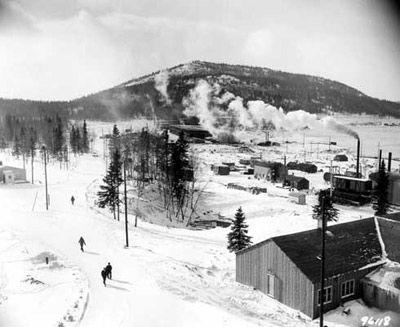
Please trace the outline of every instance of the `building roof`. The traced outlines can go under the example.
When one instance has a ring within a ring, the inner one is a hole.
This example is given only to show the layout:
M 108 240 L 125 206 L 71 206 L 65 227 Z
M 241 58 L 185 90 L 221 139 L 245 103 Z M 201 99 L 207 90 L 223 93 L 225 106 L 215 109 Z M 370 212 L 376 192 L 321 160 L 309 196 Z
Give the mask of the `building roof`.
M 299 181 L 303 180 L 308 181 L 306 178 L 298 176 L 292 175 L 287 175 L 286 178 L 286 180 L 291 181 Z
M 382 259 L 382 250 L 376 230 L 374 218 L 369 218 L 351 222 L 329 226 L 327 229 L 325 248 L 326 259 L 325 264 L 325 275 L 327 278 L 353 271 L 358 270 L 370 264 L 376 263 Z M 321 233 L 321 229 L 314 229 L 303 232 L 271 238 L 294 263 L 312 282 L 316 282 L 320 280 Z
M 396 212 L 394 213 L 388 214 L 380 216 L 380 217 L 392 220 L 399 221 L 400 221 L 400 212 Z
M 272 168 L 277 165 L 278 166 L 283 166 L 283 164 L 279 162 L 260 161 L 254 161 L 253 164 L 255 166 L 270 168 Z

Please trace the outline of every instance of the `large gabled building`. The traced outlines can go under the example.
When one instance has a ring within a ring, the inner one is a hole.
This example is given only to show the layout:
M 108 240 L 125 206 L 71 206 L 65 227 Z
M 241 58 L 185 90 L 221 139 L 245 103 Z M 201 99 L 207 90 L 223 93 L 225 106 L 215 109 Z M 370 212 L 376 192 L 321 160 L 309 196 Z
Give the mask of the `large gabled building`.
M 236 281 L 253 287 L 287 305 L 304 313 L 314 319 L 320 315 L 321 244 L 321 229 L 314 229 L 307 231 L 271 238 L 238 252 L 236 256 Z M 398 234 L 390 234 L 389 228 L 383 226 L 393 224 L 400 229 L 400 221 L 395 219 L 378 217 L 372 217 L 356 221 L 328 226 L 326 239 L 325 290 L 324 312 L 334 309 L 344 302 L 361 297 L 362 293 L 362 278 L 384 264 L 386 253 L 395 261 L 400 261 L 400 253 L 395 246 L 387 246 L 398 239 Z M 382 250 L 382 243 L 386 244 L 386 251 Z

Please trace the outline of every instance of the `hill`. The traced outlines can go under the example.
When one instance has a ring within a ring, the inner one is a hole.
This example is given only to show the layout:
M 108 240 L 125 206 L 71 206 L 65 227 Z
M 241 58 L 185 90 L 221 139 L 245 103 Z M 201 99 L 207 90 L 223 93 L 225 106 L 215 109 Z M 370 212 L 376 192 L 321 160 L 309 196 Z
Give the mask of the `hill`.
M 377 99 L 368 96 L 357 90 L 342 83 L 314 76 L 277 71 L 266 68 L 214 63 L 199 61 L 194 61 L 135 79 L 101 92 L 67 102 L 48 102 L 0 99 L 0 113 L 4 115 L 5 113 L 39 115 L 56 111 L 74 119 L 99 119 L 104 120 L 127 119 L 135 117 L 154 117 L 171 120 L 180 120 L 186 116 L 182 114 L 193 99 L 193 90 L 199 85 L 199 81 L 203 81 L 208 87 L 208 91 L 214 100 L 213 105 L 220 105 L 222 109 L 227 109 L 228 103 L 222 99 L 241 97 L 243 102 L 259 100 L 288 112 L 300 109 L 312 113 L 327 113 L 331 112 L 357 114 L 365 113 L 374 115 L 400 117 L 400 103 Z

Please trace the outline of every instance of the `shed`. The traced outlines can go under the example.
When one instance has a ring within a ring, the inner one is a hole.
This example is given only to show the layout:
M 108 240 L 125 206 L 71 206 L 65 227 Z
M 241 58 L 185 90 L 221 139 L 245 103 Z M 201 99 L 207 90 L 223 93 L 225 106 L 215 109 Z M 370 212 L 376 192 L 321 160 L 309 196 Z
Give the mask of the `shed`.
M 26 171 L 25 169 L 9 166 L 0 166 L 0 180 L 6 183 L 22 182 L 26 182 Z M 5 176 L 5 172 L 6 174 L 8 176 Z
M 275 237 L 268 239 L 236 253 L 236 281 L 240 283 L 254 287 L 288 306 L 300 311 L 314 319 L 319 316 L 320 306 L 320 279 L 321 229 L 313 229 L 308 231 Z M 339 306 L 343 302 L 359 298 L 361 294 L 360 280 L 373 270 L 382 265 L 382 251 L 375 223 L 374 217 L 355 221 L 329 226 L 326 241 L 326 260 L 325 273 L 326 277 L 324 291 L 325 297 L 324 312 L 331 310 Z
M 301 205 L 305 205 L 306 203 L 306 195 L 304 193 L 296 192 L 290 192 L 289 195 L 289 200 L 292 202 L 294 202 Z
M 213 170 L 215 174 L 220 175 L 229 175 L 230 173 L 230 168 L 229 166 L 221 165 L 215 165 L 217 166 L 213 166 Z
M 290 170 L 297 170 L 309 173 L 316 173 L 318 169 L 316 165 L 309 163 L 302 163 L 294 162 L 290 162 L 287 164 L 287 168 Z
M 6 184 L 13 184 L 15 181 L 15 175 L 13 171 L 11 170 L 4 170 L 3 173 L 3 182 Z
M 385 311 L 391 311 L 400 312 L 400 264 L 398 263 L 389 261 L 385 265 L 370 273 L 362 279 L 363 293 L 363 299 L 366 304 L 370 306 L 373 306 Z
M 348 161 L 348 157 L 346 155 L 342 154 L 339 154 L 335 156 L 333 160 L 336 161 L 344 162 Z
M 253 160 L 254 173 L 254 177 L 256 178 L 260 178 L 275 181 L 281 181 L 287 174 L 287 170 L 285 166 L 281 163 L 277 162 L 271 162 L 255 160 L 254 162 Z
M 284 183 L 298 190 L 307 189 L 309 189 L 309 182 L 306 178 L 292 175 L 287 175 Z

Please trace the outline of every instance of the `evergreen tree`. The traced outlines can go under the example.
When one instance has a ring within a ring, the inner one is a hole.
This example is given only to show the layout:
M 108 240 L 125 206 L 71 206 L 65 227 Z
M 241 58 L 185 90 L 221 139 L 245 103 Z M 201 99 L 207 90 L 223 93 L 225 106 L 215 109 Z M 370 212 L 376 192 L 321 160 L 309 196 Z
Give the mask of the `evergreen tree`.
M 324 217 L 326 221 L 337 221 L 339 212 L 337 208 L 333 207 L 333 203 L 331 198 L 330 196 L 330 192 L 329 188 L 324 190 L 320 190 L 318 194 L 318 202 L 317 204 L 313 206 L 313 210 L 312 217 L 315 219 L 322 219 L 322 215 L 324 214 Z M 323 209 L 322 206 L 322 201 L 323 203 Z
M 120 146 L 120 132 L 116 124 L 113 126 L 113 130 L 109 143 L 109 149 L 110 157 L 113 157 L 113 154 L 117 148 L 120 152 L 121 147 Z
M 172 186 L 172 190 L 174 195 L 180 204 L 184 198 L 185 182 L 185 169 L 187 169 L 189 165 L 188 156 L 188 144 L 182 131 L 180 134 L 178 139 L 171 151 L 171 162 L 170 171 Z
M 14 141 L 14 147 L 12 153 L 12 155 L 16 156 L 18 159 L 19 157 L 20 156 L 22 152 L 21 147 L 21 142 L 19 137 L 17 136 L 15 136 Z
M 228 235 L 228 247 L 227 247 L 230 252 L 237 252 L 248 247 L 252 244 L 251 237 L 247 235 L 248 231 L 248 226 L 245 222 L 245 216 L 243 212 L 241 207 L 239 207 L 235 215 L 234 221 L 231 227 L 231 231 Z
M 116 208 L 120 202 L 118 189 L 122 182 L 122 165 L 121 156 L 118 148 L 114 153 L 111 161 L 106 175 L 103 180 L 105 185 L 100 186 L 101 191 L 98 192 L 99 201 L 98 202 L 99 207 L 103 208 L 108 207 L 112 211 L 114 215 L 114 219 L 116 218 L 115 214 Z
M 385 163 L 383 159 L 379 168 L 377 183 L 375 187 L 374 194 L 373 208 L 375 211 L 375 215 L 384 215 L 388 213 L 390 205 L 389 206 L 388 199 L 389 176 L 385 170 Z
M 87 128 L 86 120 L 85 119 L 83 123 L 82 134 L 82 152 L 84 153 L 88 153 L 89 151 L 89 138 Z

